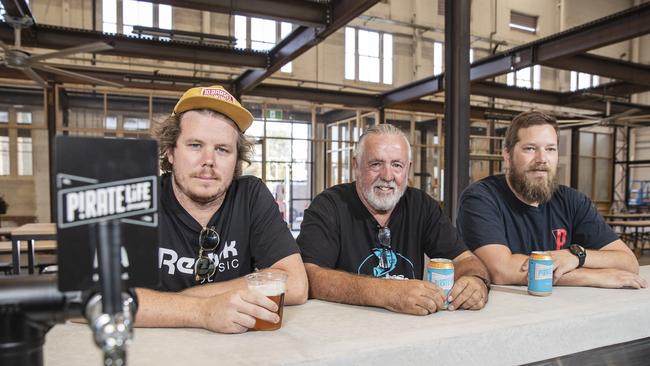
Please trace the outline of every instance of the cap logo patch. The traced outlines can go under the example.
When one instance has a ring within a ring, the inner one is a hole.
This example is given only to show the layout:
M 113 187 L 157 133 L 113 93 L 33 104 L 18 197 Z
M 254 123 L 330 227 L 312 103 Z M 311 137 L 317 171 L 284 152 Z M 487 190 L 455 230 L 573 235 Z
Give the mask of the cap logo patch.
M 226 102 L 233 103 L 234 101 L 234 97 L 229 93 L 225 90 L 220 88 L 203 88 L 202 91 L 202 96 L 207 96 L 226 101 Z

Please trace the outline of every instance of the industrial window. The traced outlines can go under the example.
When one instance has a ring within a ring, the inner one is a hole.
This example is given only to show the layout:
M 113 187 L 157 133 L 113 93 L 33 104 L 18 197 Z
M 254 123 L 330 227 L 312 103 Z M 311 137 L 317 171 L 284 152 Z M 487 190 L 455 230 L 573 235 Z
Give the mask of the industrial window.
M 150 127 L 149 119 L 147 118 L 129 117 L 125 117 L 123 122 L 123 126 L 124 130 L 135 131 L 139 130 L 144 131 L 148 131 Z
M 18 175 L 24 176 L 27 175 L 32 175 L 32 143 L 31 130 L 27 129 L 18 129 L 17 144 L 17 168 Z
M 299 121 L 284 115 L 287 110 L 283 109 L 263 109 L 262 118 L 256 119 L 246 133 L 257 141 L 250 166 L 244 166 L 244 174 L 257 176 L 263 180 L 273 195 L 283 218 L 294 232 L 299 230 L 304 211 L 311 203 L 312 169 L 313 164 L 312 153 L 311 126 L 308 121 Z
M 351 80 L 356 80 L 377 83 L 392 84 L 393 80 L 393 38 L 391 34 L 385 33 L 346 27 L 345 32 L 345 78 Z
M 570 90 L 575 91 L 581 89 L 589 88 L 594 87 L 599 85 L 600 81 L 598 75 L 593 75 L 581 72 L 571 71 L 570 76 Z
M 9 176 L 14 175 L 25 176 L 29 176 L 33 174 L 33 146 L 32 131 L 34 122 L 32 111 L 18 110 L 14 107 L 9 107 L 8 109 L 0 110 L 0 144 L 0 176 Z
M 236 15 L 234 23 L 234 32 L 236 40 L 236 47 L 241 48 L 249 48 L 254 50 L 267 51 L 271 49 L 284 38 L 292 32 L 293 27 L 291 23 L 285 22 L 278 22 L 271 20 Z M 292 73 L 292 62 L 287 62 L 280 70 L 281 72 Z
M 132 32 L 134 26 L 155 27 L 163 29 L 172 29 L 172 10 L 170 5 L 160 5 L 142 1 L 130 0 L 122 0 L 122 11 L 118 13 L 117 0 L 102 0 L 102 28 L 103 32 L 112 33 L 121 33 L 127 35 L 139 35 Z M 144 38 L 151 38 L 151 36 L 140 35 Z M 153 15 L 157 12 L 157 18 Z M 154 19 L 158 19 L 155 25 Z M 160 38 L 164 40 L 169 38 Z
M 506 77 L 506 81 L 508 86 L 515 86 L 519 87 L 536 89 L 540 89 L 541 73 L 541 67 L 538 65 L 534 65 L 536 66 L 524 68 L 517 71 L 508 73 Z
M 30 112 L 17 112 L 16 115 L 16 122 L 19 124 L 32 124 L 32 113 Z
M 10 175 L 10 161 L 9 150 L 10 146 L 9 141 L 9 136 L 8 129 L 4 128 L 0 128 L 0 175 L 5 176 Z
M 612 133 L 580 131 L 578 150 L 579 155 L 578 176 L 578 190 L 584 193 L 595 202 L 611 202 L 612 156 L 612 142 L 613 138 Z
M 511 10 L 510 17 L 510 22 L 509 24 L 510 28 L 520 30 L 531 33 L 536 33 L 537 29 L 537 23 L 538 17 L 525 14 Z
M 444 69 L 444 47 L 443 43 L 439 42 L 434 42 L 433 47 L 433 72 L 434 76 L 442 73 Z M 469 53 L 469 59 L 470 65 L 474 60 L 474 50 L 470 48 Z

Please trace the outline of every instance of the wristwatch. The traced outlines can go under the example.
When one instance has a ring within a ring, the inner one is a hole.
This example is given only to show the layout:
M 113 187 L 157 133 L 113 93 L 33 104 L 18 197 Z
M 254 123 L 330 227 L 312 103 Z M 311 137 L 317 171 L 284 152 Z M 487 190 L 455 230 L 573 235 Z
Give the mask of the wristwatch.
M 582 267 L 584 265 L 586 258 L 586 250 L 581 246 L 577 244 L 573 244 L 569 246 L 569 251 L 578 258 L 579 262 L 577 269 L 578 268 Z

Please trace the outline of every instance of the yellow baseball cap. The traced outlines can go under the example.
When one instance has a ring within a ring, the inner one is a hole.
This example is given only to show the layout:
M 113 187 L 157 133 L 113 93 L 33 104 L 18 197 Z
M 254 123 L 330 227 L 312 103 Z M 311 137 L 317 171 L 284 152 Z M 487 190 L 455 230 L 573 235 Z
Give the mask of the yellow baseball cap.
M 172 114 L 177 114 L 196 109 L 207 109 L 222 113 L 234 121 L 242 133 L 246 131 L 253 121 L 253 115 L 246 109 L 225 89 L 221 86 L 216 85 L 208 87 L 195 87 L 188 90 L 184 93 L 177 103 Z

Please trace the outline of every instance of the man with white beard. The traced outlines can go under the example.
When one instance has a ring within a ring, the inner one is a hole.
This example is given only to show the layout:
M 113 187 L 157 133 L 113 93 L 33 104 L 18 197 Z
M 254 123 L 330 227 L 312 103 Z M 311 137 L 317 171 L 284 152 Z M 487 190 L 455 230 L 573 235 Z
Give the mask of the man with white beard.
M 503 151 L 506 174 L 488 177 L 469 186 L 461 195 L 457 224 L 465 242 L 486 265 L 495 284 L 527 284 L 528 255 L 533 251 L 548 251 L 554 261 L 554 283 L 558 285 L 587 286 L 614 288 L 646 288 L 646 281 L 638 275 L 638 262 L 629 248 L 603 220 L 587 196 L 569 187 L 558 185 L 556 176 L 558 160 L 558 128 L 556 120 L 551 116 L 534 111 L 522 113 L 515 117 L 506 133 Z
M 411 161 L 410 145 L 402 131 L 388 123 L 369 128 L 362 136 L 354 152 L 353 165 L 357 181 L 332 187 L 316 196 L 305 213 L 298 239 L 309 280 L 311 297 L 334 302 L 381 307 L 397 312 L 421 315 L 431 314 L 442 308 L 445 301 L 449 301 L 448 309 L 481 309 L 488 300 L 489 277 L 485 266 L 467 248 L 436 201 L 424 192 L 407 186 L 407 182 Z M 446 299 L 441 288 L 430 282 L 422 281 L 425 266 L 424 257 L 425 252 L 430 258 L 452 258 L 455 268 L 455 283 Z

